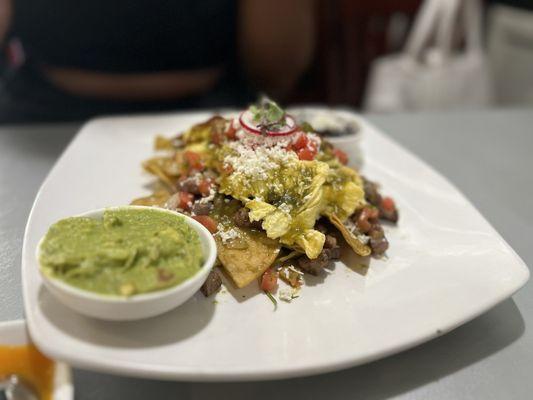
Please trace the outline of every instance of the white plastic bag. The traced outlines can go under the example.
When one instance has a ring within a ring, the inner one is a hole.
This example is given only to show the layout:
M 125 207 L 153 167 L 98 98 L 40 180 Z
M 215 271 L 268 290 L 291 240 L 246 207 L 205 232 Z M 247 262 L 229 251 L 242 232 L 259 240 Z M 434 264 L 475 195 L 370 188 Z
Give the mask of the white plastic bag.
M 419 11 L 405 47 L 402 53 L 377 59 L 372 66 L 364 106 L 365 110 L 373 112 L 386 112 L 437 109 L 449 109 L 486 106 L 492 103 L 492 85 L 489 68 L 481 43 L 481 10 L 479 0 L 426 0 Z M 454 51 L 452 44 L 455 30 L 458 26 L 458 22 L 464 23 L 465 47 L 463 51 Z

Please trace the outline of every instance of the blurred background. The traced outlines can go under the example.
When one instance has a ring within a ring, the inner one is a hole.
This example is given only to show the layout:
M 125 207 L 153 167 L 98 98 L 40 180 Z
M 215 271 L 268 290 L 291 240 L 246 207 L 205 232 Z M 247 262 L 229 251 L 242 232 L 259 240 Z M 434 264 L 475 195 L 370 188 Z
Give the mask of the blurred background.
M 0 0 L 0 37 L 2 44 L 0 91 L 0 123 L 41 121 L 82 120 L 100 114 L 241 106 L 265 93 L 285 104 L 319 103 L 334 106 L 346 106 L 373 112 L 414 112 L 429 109 L 461 109 L 533 104 L 533 0 L 484 1 L 480 0 L 274 0 L 183 0 L 177 1 L 119 0 Z
M 321 102 L 331 105 L 350 105 L 358 108 L 363 107 L 370 74 L 374 62 L 381 57 L 402 52 L 413 26 L 416 16 L 425 1 L 419 0 L 332 0 L 322 0 L 317 3 L 317 36 L 315 60 L 306 75 L 292 94 L 291 100 L 302 102 Z M 509 105 L 524 104 L 533 105 L 533 0 L 504 0 L 500 1 L 481 1 L 481 39 L 494 91 L 491 105 Z M 455 53 L 464 52 L 464 38 L 456 25 L 455 34 Z M 459 25 L 469 21 L 455 21 Z

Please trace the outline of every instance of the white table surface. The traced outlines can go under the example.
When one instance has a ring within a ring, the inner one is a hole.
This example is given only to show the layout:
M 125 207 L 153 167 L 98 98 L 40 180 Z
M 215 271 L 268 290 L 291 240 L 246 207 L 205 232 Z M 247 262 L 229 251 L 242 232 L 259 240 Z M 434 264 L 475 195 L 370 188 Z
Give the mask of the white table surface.
M 533 399 L 533 329 L 527 325 L 533 323 L 533 287 L 530 282 L 518 294 L 483 315 L 450 333 L 416 348 L 373 363 L 330 374 L 282 381 L 210 384 L 163 382 L 120 377 L 79 370 L 74 373 L 77 399 L 115 400 L 120 399 L 197 399 L 226 398 L 234 400 L 247 399 L 433 399 Z M 528 265 L 533 266 L 533 110 L 511 110 L 505 110 L 377 116 L 371 115 L 369 119 L 399 142 L 425 160 L 452 181 L 496 228 Z M 35 195 L 42 181 L 57 158 L 80 126 L 75 124 L 0 126 L 0 321 L 23 317 L 20 275 L 20 256 L 25 223 Z

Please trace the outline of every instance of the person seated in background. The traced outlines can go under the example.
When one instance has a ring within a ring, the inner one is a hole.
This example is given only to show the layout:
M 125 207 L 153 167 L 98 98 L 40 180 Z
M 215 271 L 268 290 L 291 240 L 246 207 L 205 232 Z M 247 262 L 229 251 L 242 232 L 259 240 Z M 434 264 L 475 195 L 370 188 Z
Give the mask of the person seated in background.
M 255 99 L 258 90 L 277 97 L 288 92 L 309 65 L 314 45 L 314 0 L 112 0 L 0 0 L 0 41 L 7 50 L 9 63 L 4 57 L 0 91 L 0 122 L 78 120 L 101 114 L 206 107 L 238 106 Z

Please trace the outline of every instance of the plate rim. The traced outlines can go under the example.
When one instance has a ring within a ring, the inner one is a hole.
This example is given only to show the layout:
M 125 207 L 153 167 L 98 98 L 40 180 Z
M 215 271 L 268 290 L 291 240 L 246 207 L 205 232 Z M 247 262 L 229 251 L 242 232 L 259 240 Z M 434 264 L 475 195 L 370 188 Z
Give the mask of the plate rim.
M 237 370 L 223 373 L 210 370 L 208 366 L 195 371 L 188 366 L 185 371 L 176 366 L 155 368 L 152 364 L 133 364 L 117 360 L 109 362 L 103 361 L 83 355 L 77 357 L 66 350 L 52 346 L 40 337 L 37 324 L 34 320 L 34 311 L 29 299 L 30 286 L 26 277 L 29 268 L 27 260 L 28 251 L 27 246 L 29 233 L 35 210 L 42 193 L 51 177 L 80 136 L 96 124 L 110 120 L 130 119 L 152 117 L 195 117 L 210 116 L 215 110 L 202 110 L 108 116 L 94 118 L 82 125 L 53 165 L 37 192 L 28 217 L 23 238 L 21 267 L 24 310 L 25 310 L 28 330 L 33 341 L 42 352 L 50 357 L 81 368 L 121 375 L 177 381 L 220 382 L 255 381 L 292 378 L 322 374 L 354 367 L 410 349 L 449 332 L 481 315 L 511 296 L 526 284 L 530 276 L 530 272 L 524 261 L 467 197 L 451 181 L 423 159 L 385 133 L 359 113 L 343 108 L 333 108 L 334 110 L 350 114 L 360 122 L 362 137 L 369 128 L 377 135 L 390 142 L 414 159 L 453 188 L 487 224 L 500 241 L 509 251 L 517 263 L 514 269 L 513 284 L 488 301 L 480 301 L 475 309 L 467 317 L 463 315 L 448 320 L 437 333 L 431 329 L 406 341 L 400 345 L 392 344 L 379 351 L 361 355 L 316 362 L 311 365 L 293 367 L 281 366 L 266 370 Z M 230 109 L 216 111 L 222 113 L 235 111 Z M 327 110 L 333 109 L 323 107 Z

